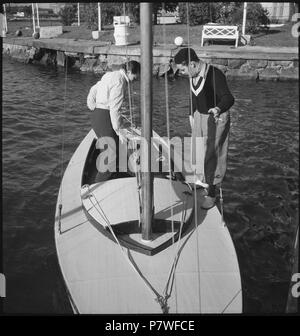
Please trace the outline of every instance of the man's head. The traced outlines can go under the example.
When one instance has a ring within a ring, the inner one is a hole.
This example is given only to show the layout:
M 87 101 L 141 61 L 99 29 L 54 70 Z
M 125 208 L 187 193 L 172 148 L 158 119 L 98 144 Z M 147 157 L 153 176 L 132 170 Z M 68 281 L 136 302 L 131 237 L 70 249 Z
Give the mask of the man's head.
M 200 61 L 193 48 L 183 48 L 174 56 L 174 61 L 181 74 L 187 75 L 191 77 L 195 77 L 199 74 L 199 69 Z
M 126 66 L 127 76 L 130 81 L 133 81 L 138 79 L 140 75 L 140 63 L 136 61 L 132 60 L 127 63 L 126 62 Z

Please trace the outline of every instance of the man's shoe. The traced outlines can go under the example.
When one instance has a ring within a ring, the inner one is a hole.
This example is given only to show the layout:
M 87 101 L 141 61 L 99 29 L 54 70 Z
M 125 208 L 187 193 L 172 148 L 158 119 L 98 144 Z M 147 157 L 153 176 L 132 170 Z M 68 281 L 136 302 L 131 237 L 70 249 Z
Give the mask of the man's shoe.
M 215 206 L 216 197 L 215 199 L 215 197 L 205 196 L 204 197 L 204 201 L 201 206 L 201 208 L 207 210 Z

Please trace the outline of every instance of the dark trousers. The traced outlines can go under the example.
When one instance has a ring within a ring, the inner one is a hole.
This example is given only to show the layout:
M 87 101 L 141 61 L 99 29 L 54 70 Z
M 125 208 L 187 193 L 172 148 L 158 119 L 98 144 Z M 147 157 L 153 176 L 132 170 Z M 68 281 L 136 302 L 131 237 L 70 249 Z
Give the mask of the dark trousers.
M 92 127 L 96 134 L 98 138 L 108 137 L 115 141 L 115 156 L 114 161 L 109 164 L 109 165 L 114 168 L 117 173 L 119 170 L 119 163 L 118 165 L 119 159 L 119 138 L 112 126 L 109 110 L 96 108 L 91 115 L 91 123 Z M 98 172 L 97 179 L 99 181 L 109 175 L 108 172 L 105 176 L 103 173 Z M 129 175 L 134 176 L 134 174 L 128 168 L 126 163 L 125 169 Z M 128 150 L 127 155 L 127 159 L 132 154 L 132 150 Z M 120 168 L 120 172 L 124 172 L 124 167 Z
M 114 167 L 117 168 L 117 160 L 119 149 L 119 139 L 112 126 L 110 115 L 110 111 L 108 109 L 104 109 L 96 108 L 91 114 L 91 123 L 92 127 L 95 132 L 98 139 L 100 138 L 107 137 L 114 141 L 115 143 L 115 154 L 114 160 L 113 162 L 109 162 L 108 164 L 114 171 Z M 110 175 L 108 172 L 104 174 L 98 171 L 98 174 L 96 179 L 100 181 L 104 176 Z

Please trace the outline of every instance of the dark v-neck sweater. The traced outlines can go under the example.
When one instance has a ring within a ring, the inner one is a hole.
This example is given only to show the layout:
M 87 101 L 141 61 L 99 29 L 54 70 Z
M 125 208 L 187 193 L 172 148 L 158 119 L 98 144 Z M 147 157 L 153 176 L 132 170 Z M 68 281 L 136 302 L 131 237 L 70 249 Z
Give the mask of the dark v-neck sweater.
M 221 109 L 221 113 L 227 111 L 234 103 L 234 98 L 231 93 L 228 87 L 225 76 L 222 71 L 215 67 L 211 66 L 210 65 L 206 76 L 206 80 L 201 91 L 201 82 L 204 80 L 201 76 L 196 85 L 195 86 L 191 80 L 192 101 L 193 113 L 197 110 L 202 114 L 208 114 L 208 110 L 216 106 Z

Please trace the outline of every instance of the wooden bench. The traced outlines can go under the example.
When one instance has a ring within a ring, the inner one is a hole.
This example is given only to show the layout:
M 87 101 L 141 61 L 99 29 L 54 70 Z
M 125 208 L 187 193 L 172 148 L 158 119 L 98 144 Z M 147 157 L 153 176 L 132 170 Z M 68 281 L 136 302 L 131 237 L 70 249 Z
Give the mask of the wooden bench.
M 235 47 L 239 46 L 238 45 L 239 35 L 238 26 L 213 25 L 209 24 L 203 26 L 202 33 L 201 46 L 203 46 L 204 40 L 205 39 L 213 40 L 214 39 L 231 39 L 235 40 Z

